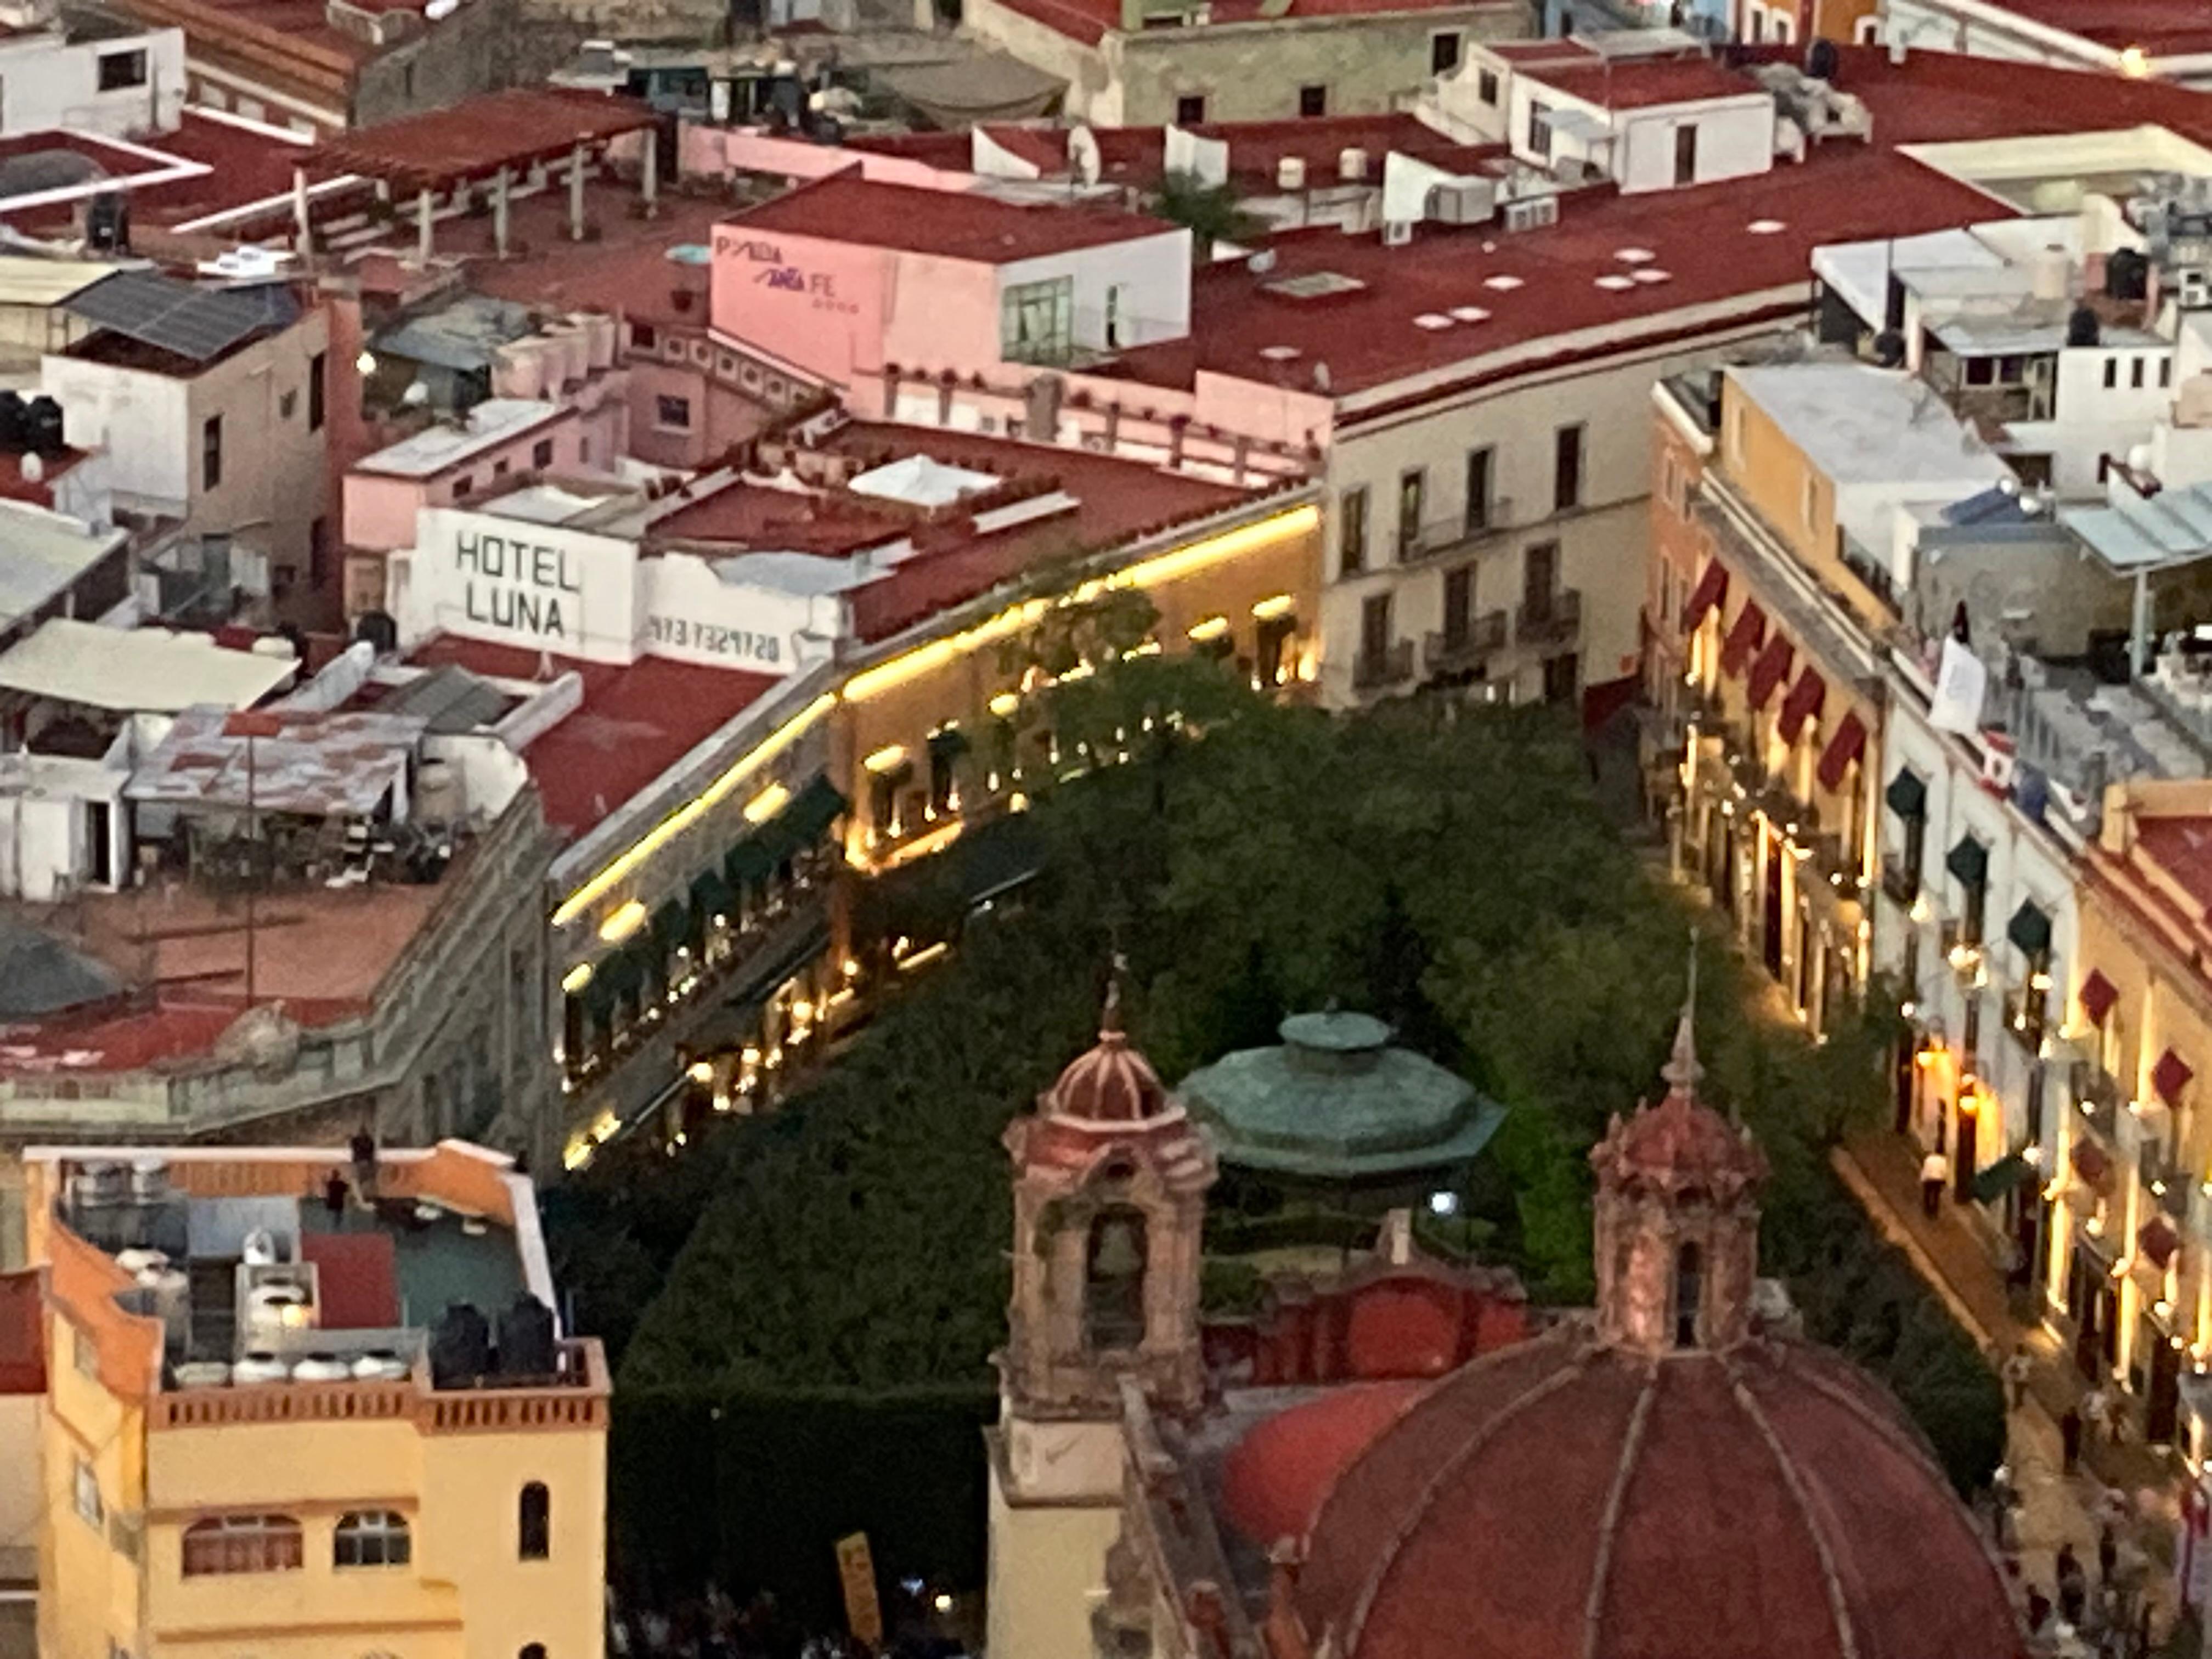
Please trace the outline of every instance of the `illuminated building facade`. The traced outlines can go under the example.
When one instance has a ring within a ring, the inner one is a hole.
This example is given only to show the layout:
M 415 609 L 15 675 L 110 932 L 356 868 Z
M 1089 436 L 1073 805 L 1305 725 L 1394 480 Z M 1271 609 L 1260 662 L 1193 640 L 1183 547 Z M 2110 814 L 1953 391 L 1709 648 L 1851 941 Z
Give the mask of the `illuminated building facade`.
M 531 1183 L 502 1157 L 451 1140 L 428 1151 L 383 1151 L 367 1170 L 342 1149 L 42 1150 L 30 1153 L 34 1256 L 45 1273 L 46 1391 L 38 1544 L 41 1659 L 148 1659 L 247 1652 L 273 1659 L 386 1652 L 440 1659 L 595 1659 L 603 1652 L 607 1371 L 597 1340 L 561 1335 Z

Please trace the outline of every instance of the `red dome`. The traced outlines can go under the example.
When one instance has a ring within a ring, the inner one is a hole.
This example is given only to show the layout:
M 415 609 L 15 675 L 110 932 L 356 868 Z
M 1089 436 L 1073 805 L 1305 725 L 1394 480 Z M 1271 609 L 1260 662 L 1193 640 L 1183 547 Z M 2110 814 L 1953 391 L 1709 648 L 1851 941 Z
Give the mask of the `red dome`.
M 1243 1436 L 1224 1461 L 1221 1498 L 1227 1518 L 1246 1539 L 1265 1549 L 1285 1539 L 1304 1540 L 1329 1492 L 1345 1471 L 1431 1387 L 1429 1381 L 1408 1379 L 1333 1387 L 1325 1395 L 1264 1419 Z
M 2020 1658 L 2022 1641 L 1995 1561 L 1922 1444 L 1881 1387 L 1838 1358 L 1801 1344 L 1762 1341 L 1656 1356 L 1599 1344 L 1580 1329 L 1565 1329 L 1486 1355 L 1435 1386 L 1334 1482 L 1315 1524 L 1292 1601 L 1309 1650 L 1353 1659 L 1828 1659 Z
M 1115 1024 L 1109 1024 L 1093 1048 L 1071 1062 L 1045 1096 L 1042 1103 L 1047 1115 L 1087 1123 L 1119 1124 L 1144 1122 L 1162 1115 L 1168 1109 L 1167 1092 L 1150 1063 Z
M 1764 1155 L 1745 1133 L 1680 1086 L 1655 1104 L 1642 1108 L 1626 1121 L 1618 1119 L 1590 1155 L 1602 1181 L 1609 1176 L 1626 1184 L 1657 1182 L 1675 1190 L 1695 1188 L 1726 1192 L 1759 1184 L 1768 1171 Z

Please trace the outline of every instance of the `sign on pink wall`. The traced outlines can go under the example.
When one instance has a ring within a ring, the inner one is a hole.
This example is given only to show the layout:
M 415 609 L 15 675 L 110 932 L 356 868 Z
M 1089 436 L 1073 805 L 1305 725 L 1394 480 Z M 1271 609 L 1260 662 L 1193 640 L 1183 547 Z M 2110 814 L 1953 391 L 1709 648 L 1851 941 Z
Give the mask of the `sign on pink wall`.
M 787 235 L 748 234 L 739 226 L 714 232 L 711 318 L 716 330 L 762 348 L 799 367 L 842 383 L 880 369 L 883 362 L 884 251 Z

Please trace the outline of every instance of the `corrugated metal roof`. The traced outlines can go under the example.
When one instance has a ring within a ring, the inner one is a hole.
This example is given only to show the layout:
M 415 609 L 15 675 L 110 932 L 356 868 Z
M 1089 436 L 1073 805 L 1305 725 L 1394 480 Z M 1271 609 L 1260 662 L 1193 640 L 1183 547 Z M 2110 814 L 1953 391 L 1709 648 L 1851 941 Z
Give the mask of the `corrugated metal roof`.
M 6 554 L 0 561 L 0 623 L 9 623 L 38 610 L 88 570 L 126 538 L 122 531 L 90 532 L 75 519 L 31 504 L 0 499 L 0 547 Z
M 226 709 L 195 707 L 181 713 L 158 747 L 134 771 L 125 793 L 132 800 L 261 810 L 321 817 L 374 813 L 403 778 L 425 732 L 423 720 L 386 714 L 283 713 L 276 735 L 234 733 Z
M 2212 555 L 2212 485 L 2200 483 L 2144 497 L 2124 495 L 2105 507 L 2061 507 L 2058 520 L 2112 568 L 2123 574 L 2197 562 Z

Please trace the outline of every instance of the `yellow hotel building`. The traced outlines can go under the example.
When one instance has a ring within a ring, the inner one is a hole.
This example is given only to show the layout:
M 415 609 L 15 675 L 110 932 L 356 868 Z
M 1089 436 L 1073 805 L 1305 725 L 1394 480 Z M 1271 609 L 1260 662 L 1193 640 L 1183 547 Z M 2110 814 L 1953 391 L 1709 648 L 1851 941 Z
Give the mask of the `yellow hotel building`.
M 40 1659 L 601 1659 L 604 1647 L 605 1363 L 596 1340 L 561 1336 L 531 1182 L 499 1154 L 451 1140 L 428 1151 L 384 1151 L 358 1165 L 346 1151 L 304 1149 L 34 1150 L 27 1154 L 32 1255 L 45 1273 L 47 1359 L 37 1542 Z

